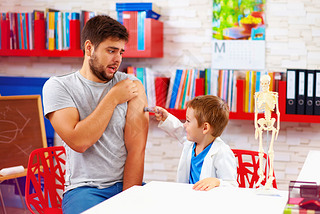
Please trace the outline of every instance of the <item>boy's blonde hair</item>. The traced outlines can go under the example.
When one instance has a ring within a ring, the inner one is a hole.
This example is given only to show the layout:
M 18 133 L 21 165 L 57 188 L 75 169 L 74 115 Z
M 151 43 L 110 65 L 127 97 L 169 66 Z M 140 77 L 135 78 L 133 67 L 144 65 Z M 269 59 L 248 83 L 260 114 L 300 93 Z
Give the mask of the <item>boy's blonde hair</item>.
M 220 98 L 216 96 L 210 95 L 202 95 L 204 96 L 200 96 L 196 97 L 187 103 L 187 108 L 192 108 L 194 111 L 195 117 L 197 120 L 199 128 L 201 126 L 206 122 L 210 124 L 213 128 L 212 136 L 217 137 L 219 137 L 222 133 L 227 125 L 229 120 L 229 108 L 227 104 Z

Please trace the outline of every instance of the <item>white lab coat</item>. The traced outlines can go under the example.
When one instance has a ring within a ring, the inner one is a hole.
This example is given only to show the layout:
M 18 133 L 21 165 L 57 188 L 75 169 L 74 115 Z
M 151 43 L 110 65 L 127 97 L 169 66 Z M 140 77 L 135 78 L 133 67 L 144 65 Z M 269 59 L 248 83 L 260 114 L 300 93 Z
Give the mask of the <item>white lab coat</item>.
M 213 143 L 207 155 L 205 156 L 200 176 L 200 180 L 210 177 L 214 177 L 220 179 L 220 186 L 238 186 L 237 180 L 237 169 L 235 156 L 229 146 L 223 142 L 221 138 L 217 137 Z M 160 128 L 167 132 L 170 136 L 175 137 L 179 142 L 183 144 L 183 150 L 180 159 L 177 174 L 177 182 L 184 183 L 189 183 L 190 169 L 191 162 L 192 150 L 194 144 L 195 143 L 187 140 L 185 131 L 183 125 L 180 120 L 173 116 L 170 113 L 165 121 L 161 121 L 158 126 Z

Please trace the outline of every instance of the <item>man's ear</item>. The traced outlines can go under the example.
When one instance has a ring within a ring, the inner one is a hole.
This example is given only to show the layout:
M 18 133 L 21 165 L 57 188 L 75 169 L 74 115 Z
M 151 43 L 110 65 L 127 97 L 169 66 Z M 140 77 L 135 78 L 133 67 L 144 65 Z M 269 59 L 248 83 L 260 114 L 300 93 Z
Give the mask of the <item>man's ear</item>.
M 211 125 L 207 122 L 206 121 L 203 125 L 203 134 L 205 134 L 209 133 L 210 129 L 211 129 Z
M 94 47 L 90 40 L 86 40 L 84 45 L 85 47 L 85 55 L 90 56 L 92 56 L 94 49 Z

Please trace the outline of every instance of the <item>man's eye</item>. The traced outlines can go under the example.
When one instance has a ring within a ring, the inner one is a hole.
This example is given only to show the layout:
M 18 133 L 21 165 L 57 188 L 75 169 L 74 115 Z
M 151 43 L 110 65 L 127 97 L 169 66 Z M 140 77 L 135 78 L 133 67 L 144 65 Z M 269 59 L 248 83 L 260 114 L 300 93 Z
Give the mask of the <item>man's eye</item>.
M 108 50 L 109 53 L 114 53 L 114 50 Z

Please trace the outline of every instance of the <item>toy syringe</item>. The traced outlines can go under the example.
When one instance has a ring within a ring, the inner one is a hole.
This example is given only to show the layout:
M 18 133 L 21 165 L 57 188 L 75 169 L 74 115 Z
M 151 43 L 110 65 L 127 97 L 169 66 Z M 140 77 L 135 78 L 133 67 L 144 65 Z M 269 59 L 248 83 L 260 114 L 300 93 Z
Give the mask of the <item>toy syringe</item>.
M 144 107 L 144 112 L 147 112 L 156 113 L 155 108 L 153 107 Z

